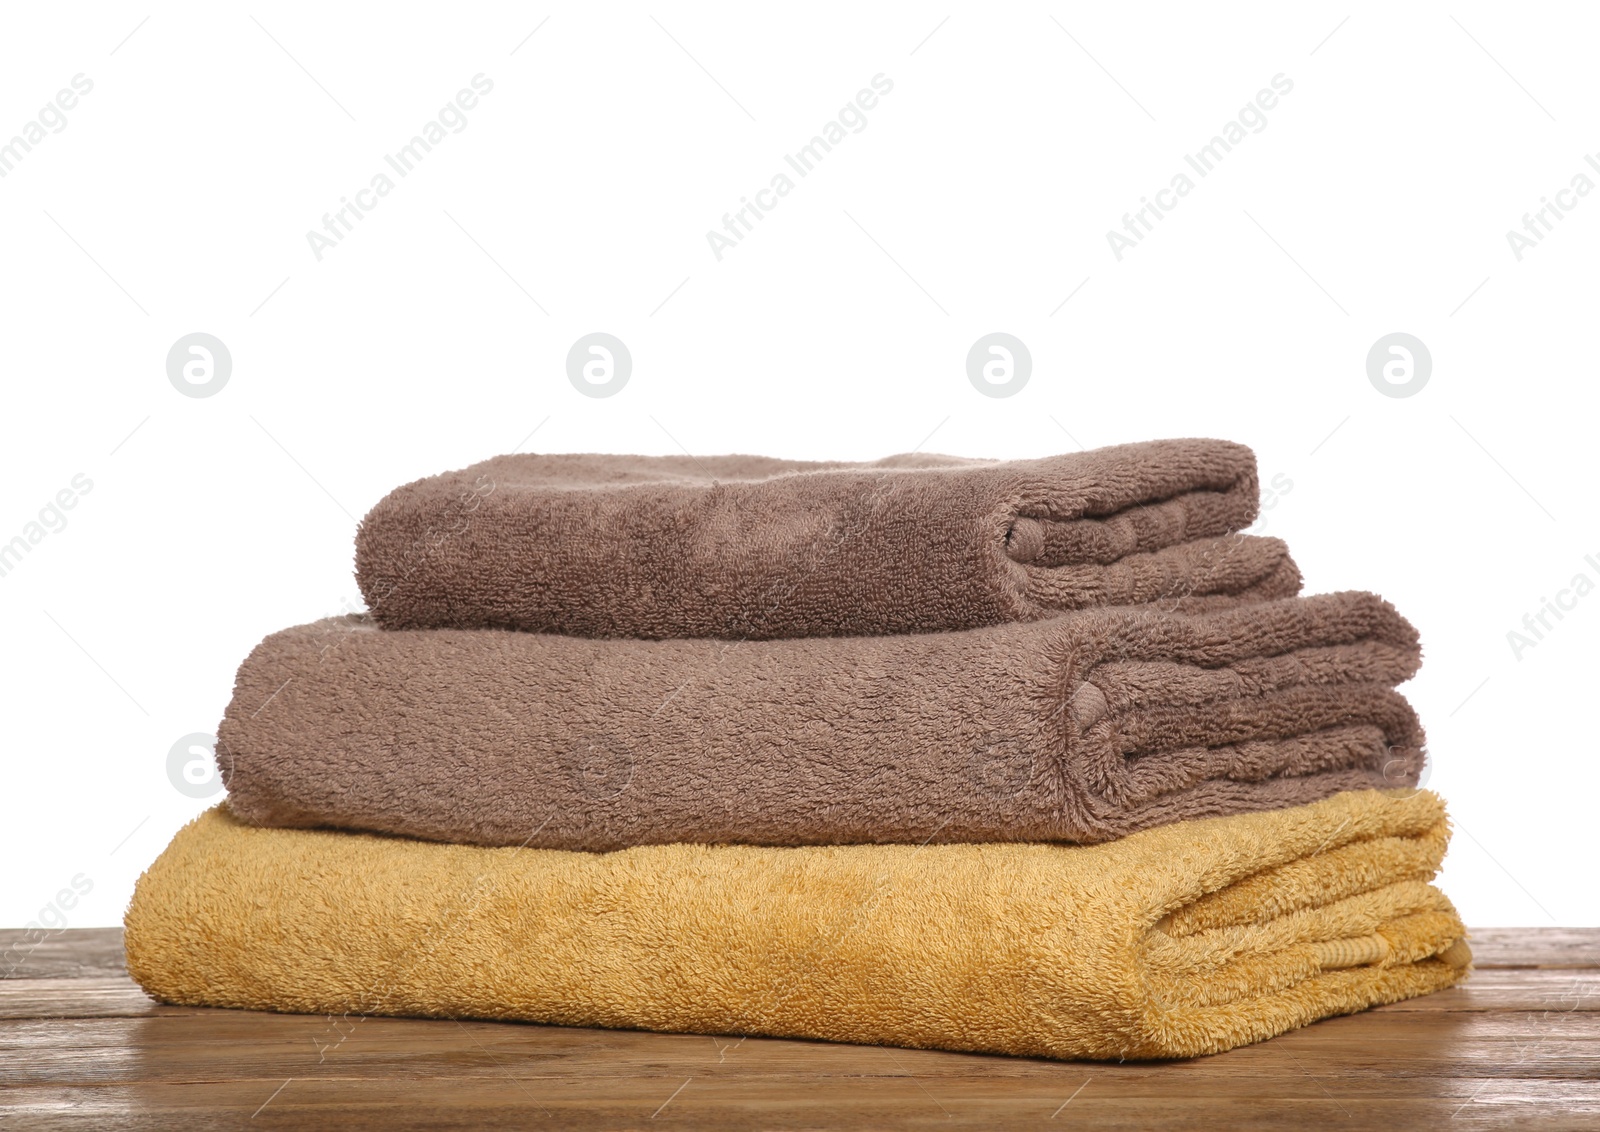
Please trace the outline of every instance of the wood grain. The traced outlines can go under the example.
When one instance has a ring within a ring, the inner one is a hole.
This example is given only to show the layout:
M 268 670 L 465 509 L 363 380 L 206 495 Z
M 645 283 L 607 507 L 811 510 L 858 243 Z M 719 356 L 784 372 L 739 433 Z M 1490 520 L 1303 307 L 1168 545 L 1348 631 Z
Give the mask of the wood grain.
M 660 1128 L 1151 1128 L 1277 1128 L 1327 1122 L 1342 1129 L 1436 1127 L 1600 1128 L 1600 929 L 1485 929 L 1473 934 L 1478 969 L 1468 984 L 1433 996 L 1336 1019 L 1216 1057 L 1161 1063 L 1060 1062 L 782 1040 L 660 1034 L 499 1023 L 299 1016 L 162 1006 L 151 1001 L 126 977 L 116 930 L 67 931 L 40 942 L 0 931 L 12 977 L 0 981 L 0 1119 L 31 1128 Z

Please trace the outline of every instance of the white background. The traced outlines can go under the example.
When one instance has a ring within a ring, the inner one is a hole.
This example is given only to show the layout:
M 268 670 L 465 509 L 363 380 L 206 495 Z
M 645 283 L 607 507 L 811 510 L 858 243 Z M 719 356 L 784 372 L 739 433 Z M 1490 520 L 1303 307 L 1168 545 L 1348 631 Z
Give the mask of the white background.
M 864 459 L 912 449 L 1019 458 L 1152 437 L 1218 435 L 1254 445 L 1264 476 L 1291 480 L 1264 526 L 1289 540 L 1312 591 L 1374 589 L 1421 627 L 1427 664 L 1410 686 L 1458 832 L 1442 881 L 1470 924 L 1600 924 L 1592 838 L 1597 780 L 1593 698 L 1600 595 L 1586 598 L 1519 660 L 1506 637 L 1600 552 L 1592 489 L 1596 464 L 1593 329 L 1600 194 L 1583 201 L 1518 263 L 1505 237 L 1600 150 L 1595 15 L 1578 6 L 1069 6 L 510 7 L 418 15 L 317 5 L 105 7 L 7 6 L 1 31 L 0 139 L 18 130 L 80 72 L 94 88 L 0 183 L 4 400 L 0 543 L 19 533 L 80 472 L 94 487 L 0 584 L 5 778 L 0 825 L 0 925 L 26 924 L 80 873 L 93 890 L 66 915 L 74 927 L 117 923 L 139 871 L 207 800 L 185 797 L 167 779 L 167 752 L 178 736 L 215 729 L 240 659 L 265 633 L 360 604 L 351 571 L 355 520 L 394 485 L 508 450 L 728 453 Z M 881 72 L 894 91 L 720 263 L 705 235 Z M 320 263 L 305 236 L 480 72 L 494 91 Z M 1280 72 L 1294 91 L 1121 263 L 1105 237 Z M 599 329 L 628 343 L 635 370 L 619 396 L 583 397 L 563 372 L 569 345 Z M 997 329 L 1028 343 L 1035 370 L 1017 396 L 981 397 L 963 371 L 970 344 Z M 204 400 L 179 394 L 164 372 L 169 346 L 194 330 L 219 336 L 234 358 L 227 387 Z M 1368 347 L 1393 330 L 1418 335 L 1434 359 L 1427 388 L 1403 400 L 1380 394 L 1365 374 Z

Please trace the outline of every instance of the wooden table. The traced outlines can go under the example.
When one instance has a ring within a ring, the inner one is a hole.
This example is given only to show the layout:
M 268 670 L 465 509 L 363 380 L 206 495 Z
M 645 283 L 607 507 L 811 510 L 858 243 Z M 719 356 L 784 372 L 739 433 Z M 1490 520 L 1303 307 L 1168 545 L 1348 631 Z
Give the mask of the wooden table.
M 71 930 L 7 957 L 26 956 L 0 985 L 0 1122 L 23 1128 L 662 1128 L 978 1127 L 1448 1129 L 1496 1126 L 1600 1130 L 1600 929 L 1482 929 L 1472 935 L 1478 967 L 1468 985 L 1425 998 L 1319 1023 L 1271 1041 L 1208 1058 L 1160 1063 L 1057 1062 L 782 1040 L 656 1034 L 495 1023 L 298 1016 L 160 1006 L 148 999 L 125 974 L 118 930 Z M 0 931 L 0 955 L 17 943 L 21 933 Z

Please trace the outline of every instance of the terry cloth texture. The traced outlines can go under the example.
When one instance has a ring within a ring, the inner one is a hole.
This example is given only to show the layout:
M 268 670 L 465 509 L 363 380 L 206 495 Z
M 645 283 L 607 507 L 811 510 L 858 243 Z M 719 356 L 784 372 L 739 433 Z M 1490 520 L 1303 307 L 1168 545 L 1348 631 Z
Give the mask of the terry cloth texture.
M 1169 825 L 1096 847 L 1022 844 L 770 848 L 677 844 L 598 854 L 447 845 L 362 834 L 250 828 L 218 807 L 188 825 L 140 880 L 125 920 L 128 970 L 154 997 L 171 1003 L 324 1014 L 465 1017 L 702 1033 L 753 1034 L 1067 1058 L 1161 1058 L 1215 1053 L 1330 1016 L 1430 992 L 1461 980 L 1470 956 L 1457 912 L 1431 883 L 1449 838 L 1442 803 L 1431 793 L 1361 791 L 1290 809 Z
M 1255 519 L 1259 505 L 1255 456 L 1243 445 L 1214 440 L 1166 440 L 1032 460 L 999 462 L 907 454 L 868 464 L 798 462 L 748 456 L 510 455 L 402 486 L 381 500 L 361 523 L 356 545 L 357 577 L 368 606 L 383 628 L 500 628 L 596 637 L 758 639 L 944 631 L 1039 619 L 1065 610 L 1165 600 L 1198 610 L 1298 593 L 1300 575 L 1281 541 L 1234 534 Z
M 1395 686 L 1421 663 L 1416 631 L 1383 600 L 1365 593 L 1292 598 L 1203 616 L 1111 608 L 957 633 L 753 642 L 602 640 L 489 630 L 379 630 L 363 617 L 329 619 L 269 636 L 242 664 L 215 750 L 235 814 L 254 825 L 351 828 L 478 844 L 595 850 L 680 841 L 788 845 L 873 842 L 1100 841 L 1170 821 L 1302 804 L 1343 790 L 1415 784 L 1424 762 L 1422 729 Z

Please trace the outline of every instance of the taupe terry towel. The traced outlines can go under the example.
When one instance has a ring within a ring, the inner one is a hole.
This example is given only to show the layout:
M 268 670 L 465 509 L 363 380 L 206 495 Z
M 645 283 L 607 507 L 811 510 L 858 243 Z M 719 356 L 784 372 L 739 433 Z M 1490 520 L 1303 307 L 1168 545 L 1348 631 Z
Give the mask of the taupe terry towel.
M 1038 619 L 1072 609 L 1165 600 L 1192 611 L 1295 594 L 1301 580 L 1281 541 L 1236 535 L 1258 514 L 1255 458 L 1248 447 L 1218 440 L 1165 440 L 1032 460 L 995 462 L 926 455 L 897 456 L 871 464 L 809 463 L 745 456 L 511 455 L 405 485 L 379 501 L 360 526 L 356 550 L 358 583 L 376 620 L 385 628 L 503 628 L 597 637 L 760 639 L 943 631 Z
M 487 630 L 380 631 L 362 617 L 332 619 L 270 635 L 242 664 L 216 750 L 234 814 L 255 825 L 343 827 L 478 844 L 602 850 L 649 843 L 732 842 L 779 845 L 874 842 L 1101 841 L 1164 822 L 1300 804 L 1351 788 L 1414 785 L 1423 761 L 1419 722 L 1393 685 L 1412 676 L 1421 659 L 1415 630 L 1384 601 L 1366 593 L 1288 599 L 1199 616 L 1120 607 L 955 633 L 756 642 L 614 641 Z

